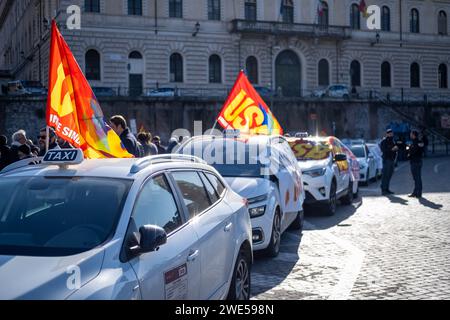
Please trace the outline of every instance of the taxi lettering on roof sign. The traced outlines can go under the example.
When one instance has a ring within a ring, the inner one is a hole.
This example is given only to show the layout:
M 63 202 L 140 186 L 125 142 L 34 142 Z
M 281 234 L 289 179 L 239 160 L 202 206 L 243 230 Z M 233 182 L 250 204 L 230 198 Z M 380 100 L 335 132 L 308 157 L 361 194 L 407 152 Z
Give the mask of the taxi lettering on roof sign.
M 81 149 L 62 149 L 60 150 L 49 150 L 45 155 L 43 159 L 43 163 L 50 164 L 64 165 L 73 164 L 78 164 L 82 163 L 84 158 L 83 153 Z

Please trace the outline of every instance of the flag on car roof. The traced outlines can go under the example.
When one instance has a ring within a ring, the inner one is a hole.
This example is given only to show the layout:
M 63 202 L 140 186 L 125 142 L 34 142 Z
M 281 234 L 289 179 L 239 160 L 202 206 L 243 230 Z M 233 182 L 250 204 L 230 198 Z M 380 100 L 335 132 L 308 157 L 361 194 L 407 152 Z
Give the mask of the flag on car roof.
M 218 123 L 225 129 L 235 129 L 239 130 L 243 133 L 253 134 L 276 135 L 282 135 L 283 131 L 279 123 L 269 108 L 251 84 L 243 71 L 241 71 L 233 88 L 220 114 L 217 119 Z
M 55 21 L 52 22 L 49 74 L 49 92 L 47 102 L 47 125 L 55 129 L 57 135 L 75 147 L 83 150 L 85 158 L 91 159 L 106 158 L 129 158 L 134 157 L 127 152 L 119 137 L 107 124 L 99 104 L 90 86 L 66 42 L 59 31 Z

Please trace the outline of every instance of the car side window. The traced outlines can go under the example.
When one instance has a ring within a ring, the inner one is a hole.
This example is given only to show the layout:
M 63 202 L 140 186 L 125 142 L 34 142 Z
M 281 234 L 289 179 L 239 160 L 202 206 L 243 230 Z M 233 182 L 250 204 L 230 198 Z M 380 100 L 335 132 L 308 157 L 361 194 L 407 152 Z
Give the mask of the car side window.
M 209 173 L 205 173 L 205 174 L 209 181 L 212 185 L 216 191 L 220 198 L 221 197 L 224 195 L 225 187 L 219 179 L 213 174 Z
M 141 191 L 136 202 L 133 214 L 133 218 L 137 228 L 147 225 L 155 225 L 164 229 L 168 234 L 182 225 L 182 220 L 180 212 L 177 207 L 173 193 L 164 175 L 160 175 L 148 181 Z
M 207 192 L 210 200 L 212 204 L 215 204 L 219 199 L 219 197 L 215 190 L 209 181 L 205 176 L 203 173 L 199 173 L 201 176 L 205 186 Z
M 194 217 L 206 210 L 211 204 L 210 202 L 203 183 L 198 173 L 194 171 L 188 171 L 186 172 L 173 172 L 172 175 L 178 186 L 180 190 L 185 204 L 189 212 L 190 219 Z

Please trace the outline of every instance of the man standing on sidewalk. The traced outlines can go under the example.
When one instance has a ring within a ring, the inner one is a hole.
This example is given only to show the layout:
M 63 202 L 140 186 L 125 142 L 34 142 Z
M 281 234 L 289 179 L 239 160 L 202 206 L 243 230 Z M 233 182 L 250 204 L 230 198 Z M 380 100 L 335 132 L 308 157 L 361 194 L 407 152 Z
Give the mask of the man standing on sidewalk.
M 383 155 L 383 163 L 382 180 L 381 187 L 382 195 L 387 195 L 394 194 L 389 188 L 391 179 L 394 171 L 395 164 L 395 160 L 397 153 L 399 149 L 394 140 L 394 135 L 392 129 L 388 129 L 386 132 L 386 137 L 381 141 L 380 145 Z
M 420 199 L 422 196 L 422 183 L 421 172 L 423 163 L 424 143 L 419 140 L 419 135 L 418 131 L 413 130 L 410 135 L 412 143 L 409 147 L 408 152 L 408 158 L 410 161 L 411 167 L 411 171 L 414 181 L 415 185 L 413 193 L 408 197 L 415 197 Z

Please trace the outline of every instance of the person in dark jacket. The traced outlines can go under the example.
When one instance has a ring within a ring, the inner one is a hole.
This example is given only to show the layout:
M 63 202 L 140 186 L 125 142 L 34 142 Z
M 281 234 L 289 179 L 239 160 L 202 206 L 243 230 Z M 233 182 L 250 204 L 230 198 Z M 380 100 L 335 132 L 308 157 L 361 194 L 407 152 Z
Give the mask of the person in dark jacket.
M 394 172 L 395 162 L 396 157 L 399 149 L 394 139 L 393 129 L 388 129 L 386 132 L 386 137 L 381 141 L 380 146 L 382 152 L 383 164 L 382 177 L 381 190 L 383 195 L 387 195 L 394 194 L 390 189 L 390 181 L 392 177 Z
M 110 118 L 111 127 L 116 133 L 120 138 L 122 143 L 128 152 L 133 155 L 137 158 L 143 157 L 144 151 L 142 146 L 131 132 L 127 125 L 127 123 L 124 117 L 119 115 L 117 115 Z
M 410 135 L 412 142 L 408 149 L 408 158 L 410 162 L 411 167 L 411 171 L 414 181 L 415 186 L 413 193 L 409 195 L 409 197 L 422 198 L 422 180 L 421 173 L 423 162 L 424 145 L 423 141 L 419 141 L 419 135 L 418 131 L 413 130 Z
M 23 130 L 19 130 L 12 135 L 12 142 L 11 147 L 9 153 L 9 159 L 8 164 L 11 164 L 20 160 L 19 157 L 18 152 L 18 148 L 22 145 L 26 144 L 27 142 L 26 132 Z
M 10 148 L 8 145 L 8 140 L 6 136 L 2 135 L 0 137 L 0 171 L 4 168 L 9 164 L 9 158 Z
M 57 137 L 55 132 L 53 128 L 49 128 L 48 130 L 49 134 L 49 147 L 47 151 L 46 149 L 47 131 L 47 129 L 43 127 L 40 131 L 40 136 L 39 134 L 38 141 L 40 150 L 39 155 L 40 157 L 44 157 L 48 150 L 60 150 L 61 149 L 57 142 Z
M 162 155 L 167 153 L 166 147 L 165 149 L 161 144 L 161 138 L 159 136 L 155 136 L 152 141 L 156 146 L 158 150 L 158 154 Z
M 147 132 L 140 132 L 137 137 L 138 141 L 142 144 L 144 151 L 144 155 L 145 157 L 154 155 L 158 155 L 158 150 L 156 146 L 151 142 L 152 138 L 152 137 L 151 133 Z

